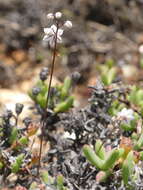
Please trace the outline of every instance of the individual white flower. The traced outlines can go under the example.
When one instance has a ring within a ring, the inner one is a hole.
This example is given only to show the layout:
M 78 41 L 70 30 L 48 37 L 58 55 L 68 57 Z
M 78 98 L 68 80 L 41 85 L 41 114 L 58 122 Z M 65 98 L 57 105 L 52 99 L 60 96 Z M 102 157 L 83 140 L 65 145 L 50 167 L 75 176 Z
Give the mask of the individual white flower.
M 16 160 L 16 157 L 12 156 L 9 157 L 9 161 L 12 165 Z
M 57 43 L 62 43 L 62 38 L 61 37 L 63 33 L 63 30 L 59 28 L 58 30 L 57 27 L 58 26 L 53 25 L 49 28 L 44 28 L 45 35 L 43 39 L 43 40 L 48 42 L 51 47 L 54 47 L 55 43 L 56 33 L 57 31 Z
M 54 19 L 54 17 L 53 13 L 49 13 L 48 15 L 47 13 L 47 18 L 50 20 Z
M 56 12 L 55 15 L 56 18 L 59 19 L 62 17 L 62 13 L 60 12 Z
M 67 20 L 64 24 L 64 26 L 68 28 L 72 28 L 72 22 L 68 20 L 68 22 Z
M 120 120 L 121 119 L 127 123 L 128 123 L 136 118 L 134 116 L 134 111 L 131 109 L 124 108 L 119 112 L 118 112 L 117 116 Z
M 74 140 L 76 139 L 76 136 L 74 132 L 73 131 L 70 135 L 70 133 L 66 131 L 63 136 L 64 138 L 68 138 Z

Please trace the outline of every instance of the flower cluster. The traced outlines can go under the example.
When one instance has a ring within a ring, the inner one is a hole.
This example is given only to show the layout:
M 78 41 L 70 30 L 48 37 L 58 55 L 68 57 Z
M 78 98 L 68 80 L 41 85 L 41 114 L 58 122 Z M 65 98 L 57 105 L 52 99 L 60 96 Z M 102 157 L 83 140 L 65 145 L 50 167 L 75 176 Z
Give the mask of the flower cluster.
M 118 111 L 117 117 L 127 123 L 128 123 L 136 118 L 134 116 L 134 111 L 131 109 L 123 108 L 119 113 Z
M 64 28 L 72 28 L 72 22 L 68 20 L 63 23 L 61 23 L 61 20 L 60 20 L 62 16 L 62 13 L 60 12 L 56 12 L 55 14 L 51 13 L 48 14 L 47 17 L 49 20 L 53 20 L 54 24 L 52 26 L 48 28 L 44 28 L 44 31 L 45 35 L 43 39 L 44 41 L 48 42 L 49 46 L 53 48 L 55 45 L 55 43 L 62 43 L 62 39 L 61 35 L 62 37 L 64 30 Z

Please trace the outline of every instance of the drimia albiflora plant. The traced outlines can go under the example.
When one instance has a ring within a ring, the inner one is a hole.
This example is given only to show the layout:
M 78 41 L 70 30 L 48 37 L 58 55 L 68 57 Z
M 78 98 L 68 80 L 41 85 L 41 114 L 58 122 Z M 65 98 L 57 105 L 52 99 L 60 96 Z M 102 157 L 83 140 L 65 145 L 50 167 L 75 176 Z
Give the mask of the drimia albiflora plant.
M 43 40 L 47 42 L 49 46 L 52 50 L 53 52 L 50 75 L 49 83 L 48 87 L 48 91 L 46 100 L 46 104 L 44 114 L 42 120 L 41 118 L 42 124 L 42 132 L 40 146 L 39 155 L 38 172 L 39 173 L 40 164 L 42 151 L 43 138 L 44 134 L 44 130 L 46 126 L 46 120 L 48 116 L 47 110 L 48 110 L 50 95 L 52 80 L 54 69 L 55 61 L 57 53 L 57 45 L 58 43 L 62 43 L 62 36 L 65 29 L 69 29 L 72 28 L 72 22 L 68 20 L 67 21 L 63 21 L 62 17 L 62 13 L 60 12 L 56 12 L 55 14 L 51 13 L 48 14 L 47 17 L 48 20 L 53 22 L 53 23 L 50 27 L 46 28 L 44 28 L 44 32 L 45 34 Z

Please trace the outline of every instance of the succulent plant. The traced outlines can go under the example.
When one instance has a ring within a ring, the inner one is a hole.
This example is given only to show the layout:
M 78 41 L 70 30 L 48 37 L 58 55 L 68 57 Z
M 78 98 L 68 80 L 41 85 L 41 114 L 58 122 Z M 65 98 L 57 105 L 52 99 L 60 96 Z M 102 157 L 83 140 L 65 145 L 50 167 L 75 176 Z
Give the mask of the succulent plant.
M 50 176 L 46 170 L 45 170 L 41 172 L 41 181 L 43 185 L 44 183 L 44 185 L 47 189 L 54 190 L 68 190 L 68 189 L 64 184 L 64 179 L 62 175 L 57 175 L 57 177 L 55 178 Z M 29 190 L 34 190 L 38 188 L 38 184 L 35 182 L 33 182 L 30 186 Z
M 103 144 L 102 146 L 100 139 L 99 141 L 98 139 L 95 145 L 96 151 L 95 151 L 88 145 L 84 145 L 83 150 L 84 154 L 90 163 L 91 163 L 99 169 L 103 171 L 105 171 L 113 168 L 117 160 L 123 155 L 124 151 L 125 150 L 121 148 L 119 149 L 113 149 L 108 155 L 107 157 L 106 155 L 107 153 L 105 151 L 103 146 L 102 148 Z
M 113 174 L 114 169 L 117 164 L 119 168 L 121 168 L 122 173 L 122 177 L 124 184 L 124 185 L 128 185 L 128 183 L 131 179 L 132 182 L 134 180 L 133 176 L 135 176 L 135 169 L 134 171 L 135 166 L 138 162 L 138 161 L 143 159 L 143 155 L 142 151 L 140 152 L 136 152 L 135 148 L 136 149 L 138 150 L 142 148 L 143 145 L 141 139 L 143 139 L 141 135 L 135 146 L 132 146 L 131 144 L 131 140 L 130 140 L 127 138 L 123 138 L 123 139 L 120 144 L 120 148 L 116 148 L 111 150 L 110 152 L 106 152 L 102 142 L 100 141 L 102 140 L 97 140 L 95 146 L 95 150 L 94 150 L 88 145 L 84 145 L 83 150 L 83 152 L 87 160 L 94 166 L 99 170 L 99 172 L 96 177 L 96 180 L 100 182 L 103 181 L 107 180 L 108 177 Z
M 49 104 L 49 108 L 53 110 L 56 113 L 68 111 L 73 105 L 74 99 L 74 97 L 70 95 L 71 89 L 71 84 L 72 82 L 70 77 L 66 77 L 63 84 L 61 85 L 55 85 L 55 86 L 51 88 L 50 95 Z M 35 104 L 39 105 L 42 109 L 45 109 L 47 105 L 47 100 L 48 88 L 45 82 L 45 80 L 48 78 L 44 78 L 44 81 L 43 79 L 38 81 L 36 85 L 33 89 L 29 91 L 29 95 L 35 103 Z M 46 72 L 42 70 L 40 74 L 40 80 L 41 78 L 41 73 Z

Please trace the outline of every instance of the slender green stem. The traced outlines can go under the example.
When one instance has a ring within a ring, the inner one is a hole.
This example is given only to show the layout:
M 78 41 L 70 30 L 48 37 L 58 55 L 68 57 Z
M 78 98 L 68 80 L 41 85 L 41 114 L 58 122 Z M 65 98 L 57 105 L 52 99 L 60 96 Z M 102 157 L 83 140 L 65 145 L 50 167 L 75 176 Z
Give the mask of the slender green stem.
M 53 51 L 52 64 L 50 75 L 50 78 L 48 88 L 48 92 L 46 102 L 45 113 L 43 118 L 42 127 L 42 134 L 40 142 L 39 156 L 38 165 L 37 171 L 37 175 L 39 175 L 39 171 L 41 163 L 42 150 L 43 144 L 44 133 L 44 129 L 46 124 L 46 117 L 47 109 L 49 105 L 50 94 L 52 81 L 54 69 L 56 55 L 57 43 L 57 36 L 59 27 L 57 22 L 57 29 L 55 35 L 55 40 L 54 47 Z

